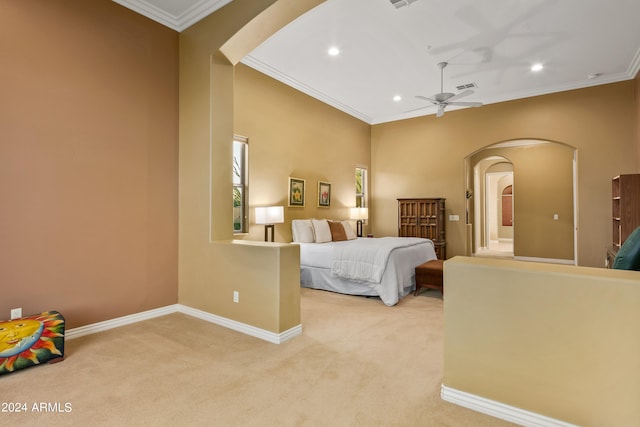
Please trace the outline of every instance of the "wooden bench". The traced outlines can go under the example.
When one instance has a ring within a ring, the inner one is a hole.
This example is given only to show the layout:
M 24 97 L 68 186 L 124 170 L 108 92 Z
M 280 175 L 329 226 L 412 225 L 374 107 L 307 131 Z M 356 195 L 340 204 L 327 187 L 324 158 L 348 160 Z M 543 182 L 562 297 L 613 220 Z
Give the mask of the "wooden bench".
M 422 288 L 435 289 L 440 291 L 444 297 L 443 280 L 443 260 L 430 260 L 420 265 L 415 268 L 416 288 L 414 293 L 414 297 L 418 295 Z

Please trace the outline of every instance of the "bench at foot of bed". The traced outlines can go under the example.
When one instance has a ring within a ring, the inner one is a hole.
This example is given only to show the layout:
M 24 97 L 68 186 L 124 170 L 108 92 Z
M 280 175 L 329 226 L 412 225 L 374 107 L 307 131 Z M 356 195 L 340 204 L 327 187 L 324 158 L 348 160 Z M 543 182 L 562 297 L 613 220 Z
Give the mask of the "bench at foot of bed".
M 420 265 L 415 268 L 416 286 L 414 296 L 418 295 L 422 288 L 434 289 L 439 290 L 443 295 L 443 260 L 430 260 Z

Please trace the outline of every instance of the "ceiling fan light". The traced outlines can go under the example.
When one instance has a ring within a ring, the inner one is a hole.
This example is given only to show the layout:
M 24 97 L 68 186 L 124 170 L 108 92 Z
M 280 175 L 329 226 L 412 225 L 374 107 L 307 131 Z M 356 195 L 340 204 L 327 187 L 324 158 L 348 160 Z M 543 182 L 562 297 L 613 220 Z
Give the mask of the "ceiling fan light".
M 530 69 L 534 72 L 538 72 L 542 70 L 544 68 L 543 64 L 539 63 L 536 63 L 532 65 Z

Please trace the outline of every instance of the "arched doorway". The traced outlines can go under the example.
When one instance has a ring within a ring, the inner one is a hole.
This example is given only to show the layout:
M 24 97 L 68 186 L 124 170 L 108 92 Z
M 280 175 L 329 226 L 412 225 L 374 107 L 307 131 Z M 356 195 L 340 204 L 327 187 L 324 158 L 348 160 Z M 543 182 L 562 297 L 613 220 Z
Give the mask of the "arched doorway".
M 465 157 L 466 235 L 466 255 L 471 256 L 509 256 L 515 259 L 573 264 L 577 263 L 576 242 L 576 149 L 563 143 L 540 140 L 513 140 L 490 145 Z
M 489 156 L 478 161 L 474 167 L 474 192 L 475 197 L 472 217 L 478 219 L 478 225 L 475 229 L 474 248 L 473 253 L 477 256 L 488 256 L 513 257 L 513 214 L 512 191 L 507 200 L 508 206 L 503 203 L 505 188 L 513 189 L 513 165 L 508 158 L 501 156 Z

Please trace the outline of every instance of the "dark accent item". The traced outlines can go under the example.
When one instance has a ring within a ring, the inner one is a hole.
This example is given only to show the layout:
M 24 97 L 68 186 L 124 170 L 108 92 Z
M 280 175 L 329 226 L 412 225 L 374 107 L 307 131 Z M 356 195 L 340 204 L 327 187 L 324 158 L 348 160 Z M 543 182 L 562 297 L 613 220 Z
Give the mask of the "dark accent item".
M 347 237 L 344 227 L 342 223 L 338 221 L 328 221 L 328 222 L 332 237 L 332 241 L 344 241 L 348 240 Z
M 274 224 L 268 224 L 266 225 L 265 226 L 265 240 L 266 242 L 271 241 L 269 242 L 274 242 L 275 226 Z M 270 231 L 270 239 L 269 236 L 269 229 Z
M 629 236 L 636 228 L 640 226 L 640 174 L 622 174 L 612 179 L 612 245 L 607 249 L 606 262 L 606 267 L 612 268 L 615 259 L 621 247 Z
M 620 175 L 612 179 L 612 199 L 613 245 L 620 248 L 627 238 L 640 224 L 640 174 L 633 174 L 631 175 Z
M 444 297 L 443 274 L 444 260 L 430 260 L 420 265 L 415 268 L 416 284 L 416 288 L 414 293 L 414 297 L 418 295 L 422 288 L 435 289 L 440 291 Z
M 633 270 L 640 271 L 640 226 L 625 240 L 625 242 L 617 253 L 613 263 L 613 269 Z
M 446 259 L 445 218 L 445 198 L 419 198 L 417 199 L 398 199 L 398 237 L 419 237 L 429 239 L 433 241 L 437 258 L 442 260 Z

